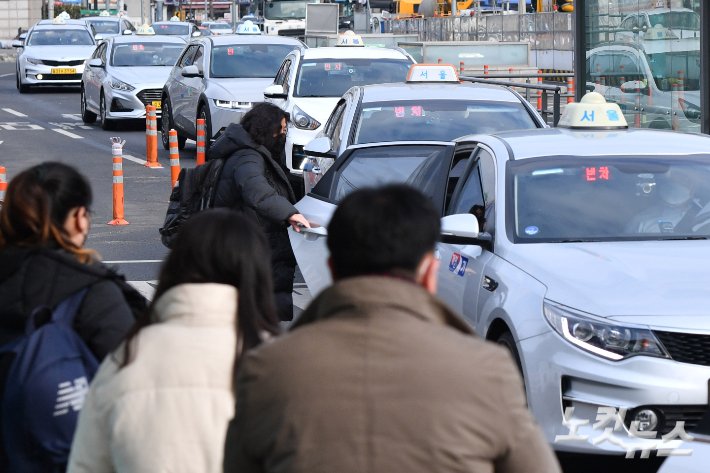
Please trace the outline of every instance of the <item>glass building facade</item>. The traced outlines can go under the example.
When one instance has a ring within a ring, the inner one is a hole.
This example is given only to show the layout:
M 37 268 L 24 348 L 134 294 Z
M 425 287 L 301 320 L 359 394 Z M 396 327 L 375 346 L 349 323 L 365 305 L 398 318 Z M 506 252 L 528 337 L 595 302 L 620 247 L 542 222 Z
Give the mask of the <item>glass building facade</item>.
M 707 74 L 709 51 L 707 46 L 709 30 L 710 3 L 702 0 L 576 0 L 576 44 L 575 66 L 577 81 L 577 98 L 591 90 L 601 93 L 608 100 L 619 104 L 630 126 L 710 133 L 704 106 L 710 89 L 710 78 Z

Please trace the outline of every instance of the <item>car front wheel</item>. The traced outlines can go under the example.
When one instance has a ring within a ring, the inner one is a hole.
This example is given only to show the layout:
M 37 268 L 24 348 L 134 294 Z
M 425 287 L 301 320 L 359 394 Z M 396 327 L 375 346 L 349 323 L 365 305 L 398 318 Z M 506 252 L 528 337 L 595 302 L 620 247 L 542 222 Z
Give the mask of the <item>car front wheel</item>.
M 27 85 L 22 84 L 19 69 L 16 74 L 16 86 L 19 92 L 22 94 L 29 92 L 30 87 Z
M 109 130 L 113 129 L 113 121 L 107 118 L 107 112 L 106 101 L 105 96 L 103 91 L 101 91 L 100 98 L 100 109 L 99 113 L 101 121 L 101 126 L 103 130 Z
M 97 116 L 94 112 L 88 111 L 86 101 L 86 96 L 84 88 L 82 86 L 81 91 L 80 101 L 81 109 L 81 117 L 84 123 L 91 124 L 95 122 L 97 118 Z

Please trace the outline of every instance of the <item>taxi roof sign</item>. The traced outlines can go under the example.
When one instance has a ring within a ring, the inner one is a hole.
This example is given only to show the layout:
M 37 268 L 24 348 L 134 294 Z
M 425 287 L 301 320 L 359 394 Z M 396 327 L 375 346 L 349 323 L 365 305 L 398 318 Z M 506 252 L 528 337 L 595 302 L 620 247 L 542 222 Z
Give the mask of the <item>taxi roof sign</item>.
M 70 15 L 65 11 L 63 11 L 55 17 L 52 21 L 53 24 L 66 24 L 66 20 L 67 20 L 71 19 Z
M 364 47 L 364 42 L 361 36 L 356 34 L 352 30 L 348 30 L 338 36 L 336 46 L 347 47 Z
M 179 17 L 176 15 L 173 16 L 168 20 L 173 22 L 180 21 L 181 21 Z
M 451 64 L 413 64 L 410 67 L 406 80 L 407 83 L 420 82 L 437 82 L 460 83 L 459 78 L 455 67 Z
M 260 35 L 261 31 L 257 25 L 250 20 L 246 20 L 241 24 L 237 26 L 236 34 L 253 34 Z
M 110 16 L 110 12 L 108 10 L 104 10 L 98 15 L 101 17 L 106 17 Z
M 558 127 L 577 129 L 625 129 L 629 127 L 621 111 L 620 107 L 615 103 L 608 103 L 601 94 L 594 92 L 588 92 L 579 103 L 572 103 L 568 104 L 559 122 Z
M 155 35 L 155 32 L 151 25 L 147 24 L 145 24 L 138 27 L 135 33 L 137 35 Z

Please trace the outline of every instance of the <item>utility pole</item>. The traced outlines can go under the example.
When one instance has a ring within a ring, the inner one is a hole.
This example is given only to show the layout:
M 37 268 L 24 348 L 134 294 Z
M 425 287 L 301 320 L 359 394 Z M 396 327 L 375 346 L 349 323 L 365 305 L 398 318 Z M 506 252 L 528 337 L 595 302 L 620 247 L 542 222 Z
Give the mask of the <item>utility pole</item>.
M 48 19 L 53 19 L 54 17 L 54 0 L 47 0 L 47 4 L 48 8 L 47 9 L 48 15 Z
M 155 21 L 162 21 L 163 19 L 163 0 L 156 0 L 156 2 Z

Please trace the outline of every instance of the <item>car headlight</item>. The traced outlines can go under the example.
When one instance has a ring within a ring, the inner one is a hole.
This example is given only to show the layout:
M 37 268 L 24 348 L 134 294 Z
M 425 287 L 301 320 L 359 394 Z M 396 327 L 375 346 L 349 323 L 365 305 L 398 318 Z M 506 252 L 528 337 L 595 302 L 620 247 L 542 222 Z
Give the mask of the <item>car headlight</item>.
M 291 116 L 293 124 L 300 129 L 310 130 L 314 130 L 318 128 L 321 124 L 316 120 L 307 114 L 298 107 L 294 106 Z
M 111 79 L 110 84 L 111 88 L 113 89 L 125 91 L 131 91 L 135 89 L 133 86 L 117 79 Z
M 550 324 L 564 339 L 578 347 L 604 358 L 616 361 L 624 359 L 632 356 L 641 355 L 665 358 L 669 358 L 667 353 L 652 331 L 646 328 L 622 325 L 576 312 L 569 308 L 545 301 L 543 307 L 544 316 Z
M 231 109 L 248 109 L 252 107 L 252 103 L 250 102 L 233 101 L 225 100 L 214 99 L 214 102 L 217 107 Z
M 37 65 L 42 65 L 43 63 L 44 62 L 40 59 L 38 59 L 30 57 L 25 57 L 25 61 L 30 64 Z

